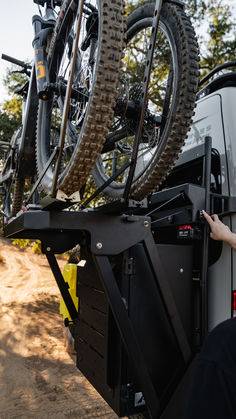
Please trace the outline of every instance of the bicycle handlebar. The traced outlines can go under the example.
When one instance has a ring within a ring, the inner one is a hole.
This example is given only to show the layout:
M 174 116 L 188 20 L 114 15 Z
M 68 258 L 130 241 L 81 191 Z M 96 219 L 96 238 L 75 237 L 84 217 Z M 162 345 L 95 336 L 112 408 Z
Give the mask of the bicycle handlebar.
M 5 54 L 2 54 L 1 57 L 3 59 L 19 66 L 23 67 L 25 69 L 31 69 L 32 67 L 31 65 L 19 60 Z
M 35 3 L 41 6 L 44 6 L 46 2 L 49 6 L 51 4 L 51 0 L 33 0 L 34 2 Z M 62 3 L 62 0 L 53 0 L 54 7 L 57 6 L 59 6 L 60 7 Z

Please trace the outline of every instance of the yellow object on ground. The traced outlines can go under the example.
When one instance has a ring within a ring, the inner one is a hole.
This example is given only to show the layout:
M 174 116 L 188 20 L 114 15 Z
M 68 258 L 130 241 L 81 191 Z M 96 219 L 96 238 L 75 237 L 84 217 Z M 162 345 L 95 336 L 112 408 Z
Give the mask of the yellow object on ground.
M 77 278 L 77 265 L 75 264 L 69 263 L 67 264 L 66 264 L 63 271 L 63 275 L 65 282 L 67 282 L 69 286 L 69 291 L 75 306 L 78 311 L 78 297 L 76 296 Z M 70 316 L 64 301 L 62 297 L 60 303 L 60 313 L 61 315 L 62 313 L 64 321 L 67 317 L 70 321 L 72 320 Z

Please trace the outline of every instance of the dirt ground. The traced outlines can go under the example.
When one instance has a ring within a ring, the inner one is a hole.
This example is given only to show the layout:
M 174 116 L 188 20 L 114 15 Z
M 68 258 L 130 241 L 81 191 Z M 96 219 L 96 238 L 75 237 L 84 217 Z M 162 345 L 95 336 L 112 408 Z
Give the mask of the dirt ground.
M 63 323 L 62 318 L 59 314 L 59 293 L 54 279 L 48 266 L 45 256 L 34 254 L 31 248 L 23 251 L 18 249 L 5 239 L 0 239 L 0 318 L 1 322 L 0 331 L 0 419 L 25 418 L 37 419 L 54 418 L 60 419 L 69 418 L 108 418 L 113 419 L 118 418 L 75 366 L 75 356 L 68 354 L 65 350 L 63 339 Z M 66 262 L 60 259 L 60 265 L 63 266 Z

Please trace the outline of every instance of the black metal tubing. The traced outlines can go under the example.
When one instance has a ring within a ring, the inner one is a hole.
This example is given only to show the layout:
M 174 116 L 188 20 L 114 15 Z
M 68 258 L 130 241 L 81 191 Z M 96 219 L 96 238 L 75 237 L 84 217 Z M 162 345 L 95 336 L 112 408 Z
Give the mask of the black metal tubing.
M 97 196 L 114 180 L 130 166 L 130 162 L 127 162 L 119 169 L 105 182 L 97 189 L 96 190 L 81 206 L 81 209 L 83 209 Z
M 1 57 L 3 59 L 10 62 L 23 68 L 25 74 L 29 74 L 29 70 L 32 69 L 32 66 L 29 64 L 19 60 L 13 57 L 9 56 L 5 54 L 2 54 Z
M 142 353 L 130 320 L 128 314 L 127 310 L 123 301 L 118 287 L 109 261 L 107 256 L 94 256 L 94 259 L 100 279 L 107 297 L 109 303 L 126 350 L 142 390 L 147 407 L 151 418 L 154 419 L 158 418 L 160 410 L 159 401 L 149 373 L 147 369 L 145 360 Z
M 142 93 L 141 107 L 141 111 L 139 121 L 137 125 L 137 129 L 134 141 L 134 145 L 132 154 L 131 159 L 130 168 L 125 188 L 124 194 L 124 198 L 127 202 L 130 192 L 135 171 L 136 163 L 138 154 L 138 150 L 141 139 L 143 126 L 144 116 L 145 111 L 146 107 L 148 92 L 148 87 L 150 79 L 151 70 L 152 64 L 157 35 L 159 21 L 162 4 L 162 0 L 156 0 L 155 5 L 151 35 L 149 43 L 146 66 L 144 75 L 144 79 Z
M 234 61 L 230 61 L 216 67 L 207 74 L 204 78 L 199 81 L 199 86 L 203 85 L 204 83 L 210 79 L 213 75 L 222 70 L 227 68 L 236 66 L 236 60 L 232 60 Z
M 71 296 L 68 290 L 68 285 L 64 280 L 63 276 L 56 260 L 55 255 L 49 252 L 46 252 L 46 256 L 49 264 L 54 276 L 66 306 L 72 320 L 74 322 L 77 318 L 78 314 Z
M 205 222 L 203 232 L 202 255 L 201 280 L 200 279 L 201 295 L 201 343 L 203 343 L 208 333 L 208 264 L 209 242 L 209 227 L 207 222 Z M 204 177 L 205 195 L 205 208 L 206 212 L 210 213 L 210 191 L 211 169 L 211 159 L 212 139 L 208 135 L 205 139 Z

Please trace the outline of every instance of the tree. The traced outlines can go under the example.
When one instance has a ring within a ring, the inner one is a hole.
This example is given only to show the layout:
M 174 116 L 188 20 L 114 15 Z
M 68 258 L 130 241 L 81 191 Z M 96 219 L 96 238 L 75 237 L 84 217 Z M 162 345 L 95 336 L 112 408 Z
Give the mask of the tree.
M 9 99 L 4 102 L 1 106 L 0 111 L 0 141 L 10 141 L 13 134 L 16 130 L 21 124 L 22 114 L 22 97 L 14 91 L 19 89 L 25 85 L 27 78 L 26 76 L 20 73 L 14 72 L 12 68 L 7 70 L 7 72 L 3 82 L 8 89 Z
M 0 141 L 9 142 L 13 134 L 19 126 L 20 122 L 18 118 L 12 117 L 9 113 L 4 110 L 0 110 Z
M 213 4 L 208 8 L 207 13 L 208 20 L 209 24 L 207 31 L 208 37 L 206 44 L 206 48 L 202 48 L 201 61 L 201 67 L 204 71 L 202 72 L 205 73 L 218 65 L 222 64 L 227 61 L 235 60 L 236 40 L 236 25 L 232 18 L 232 12 L 229 5 L 225 5 L 222 0 L 218 0 L 217 4 Z
M 235 59 L 236 39 L 236 24 L 235 17 L 236 11 L 234 1 L 236 0 L 186 0 L 185 3 L 187 15 L 191 18 L 192 23 L 198 36 L 200 57 L 201 76 L 203 76 L 214 67 L 227 61 Z M 129 14 L 139 3 L 143 3 L 143 1 L 132 0 L 128 1 L 127 14 Z

